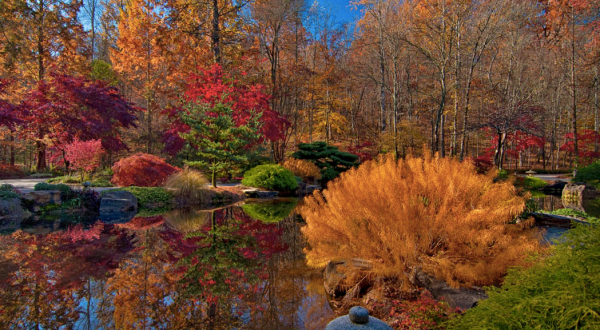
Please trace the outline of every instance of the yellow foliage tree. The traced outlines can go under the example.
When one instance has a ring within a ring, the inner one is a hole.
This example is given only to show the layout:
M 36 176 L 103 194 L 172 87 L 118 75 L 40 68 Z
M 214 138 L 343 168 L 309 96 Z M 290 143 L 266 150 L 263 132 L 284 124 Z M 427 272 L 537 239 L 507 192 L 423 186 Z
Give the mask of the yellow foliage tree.
M 454 286 L 488 285 L 497 284 L 510 266 L 524 265 L 526 254 L 540 249 L 538 230 L 531 229 L 532 220 L 519 224 L 508 224 L 524 210 L 524 198 L 519 196 L 510 182 L 494 182 L 495 172 L 480 176 L 470 162 L 460 162 L 454 159 L 426 156 L 422 158 L 409 157 L 396 161 L 391 157 L 384 157 L 343 173 L 340 178 L 330 183 L 327 190 L 307 198 L 300 211 L 307 224 L 302 230 L 308 240 L 307 257 L 310 266 L 321 267 L 329 260 L 352 258 L 361 258 L 373 262 L 372 275 L 400 278 L 406 289 L 410 288 L 410 273 L 418 267 L 424 271 Z

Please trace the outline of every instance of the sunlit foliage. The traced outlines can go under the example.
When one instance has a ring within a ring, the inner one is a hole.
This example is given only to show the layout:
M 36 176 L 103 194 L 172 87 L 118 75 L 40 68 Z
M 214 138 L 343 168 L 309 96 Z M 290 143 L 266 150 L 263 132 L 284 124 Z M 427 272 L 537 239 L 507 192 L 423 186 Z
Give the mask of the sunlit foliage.
M 310 178 L 315 179 L 321 179 L 321 174 L 319 168 L 313 163 L 309 161 L 300 159 L 289 158 L 281 165 L 285 168 L 289 170 L 296 176 L 301 178 L 305 181 Z
M 417 267 L 454 286 L 487 285 L 498 283 L 511 265 L 524 265 L 526 254 L 540 249 L 536 230 L 530 229 L 531 220 L 521 224 L 508 224 L 524 210 L 525 202 L 510 182 L 494 182 L 495 170 L 485 176 L 477 174 L 476 169 L 470 162 L 460 162 L 453 159 L 434 157 L 416 158 L 411 156 L 396 161 L 391 157 L 383 157 L 346 172 L 338 179 L 330 183 L 327 190 L 309 197 L 300 210 L 308 225 L 302 229 L 311 247 L 306 250 L 309 265 L 321 266 L 329 260 L 343 258 L 361 258 L 373 262 L 372 274 L 409 279 L 410 271 Z M 410 281 L 404 281 L 407 289 Z

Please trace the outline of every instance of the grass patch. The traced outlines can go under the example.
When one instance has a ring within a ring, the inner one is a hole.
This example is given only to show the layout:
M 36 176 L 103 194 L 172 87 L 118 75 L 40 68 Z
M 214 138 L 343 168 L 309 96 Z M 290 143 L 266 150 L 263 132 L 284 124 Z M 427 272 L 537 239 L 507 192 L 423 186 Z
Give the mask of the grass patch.
M 531 177 L 527 176 L 529 177 L 517 177 L 515 181 L 515 186 L 524 188 L 524 189 L 532 191 L 535 190 L 539 190 L 550 184 L 548 182 L 539 178 L 535 177 Z
M 171 192 L 161 187 L 142 187 L 130 186 L 109 191 L 127 191 L 133 194 L 138 200 L 138 204 L 140 213 L 145 212 L 143 216 L 151 216 L 164 213 L 172 209 L 172 202 L 173 196 Z
M 599 223 L 600 219 L 596 217 L 591 216 L 585 212 L 568 208 L 562 208 L 564 209 L 553 210 L 555 211 L 544 212 L 548 214 L 549 214 L 565 216 L 573 217 L 592 223 Z

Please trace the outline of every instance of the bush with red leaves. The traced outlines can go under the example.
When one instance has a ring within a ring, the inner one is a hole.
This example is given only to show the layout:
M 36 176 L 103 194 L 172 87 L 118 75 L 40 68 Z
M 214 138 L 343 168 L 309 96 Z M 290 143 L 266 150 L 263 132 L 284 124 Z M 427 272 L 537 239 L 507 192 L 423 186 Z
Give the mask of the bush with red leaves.
M 25 174 L 17 167 L 13 165 L 5 164 L 0 164 L 0 179 L 5 179 L 20 178 L 25 177 Z
M 152 187 L 161 186 L 168 177 L 181 170 L 167 163 L 162 158 L 149 154 L 139 153 L 123 159 L 113 165 L 112 169 L 114 173 L 111 182 L 116 185 L 124 187 L 127 186 Z

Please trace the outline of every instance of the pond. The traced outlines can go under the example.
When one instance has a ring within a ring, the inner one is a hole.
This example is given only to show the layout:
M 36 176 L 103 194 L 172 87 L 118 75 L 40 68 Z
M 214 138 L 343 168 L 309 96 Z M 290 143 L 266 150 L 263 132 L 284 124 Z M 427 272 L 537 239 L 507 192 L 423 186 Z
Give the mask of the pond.
M 153 217 L 137 217 L 128 222 L 117 224 L 98 221 L 63 226 L 54 222 L 40 230 L 17 230 L 0 236 L 0 329 L 322 329 L 334 317 L 324 290 L 321 272 L 307 268 L 303 251 L 305 242 L 300 230 L 304 221 L 292 211 L 297 202 L 288 200 L 265 203 L 251 203 L 206 210 L 181 210 Z

